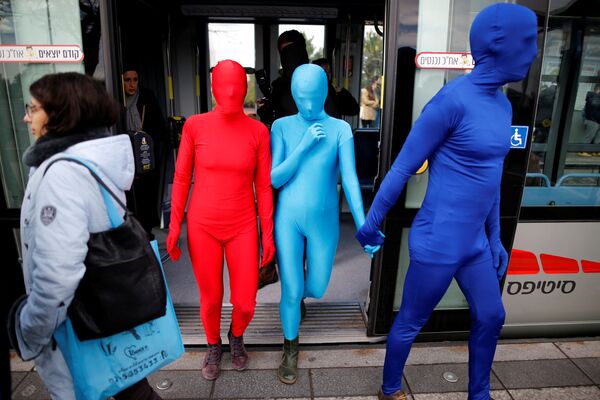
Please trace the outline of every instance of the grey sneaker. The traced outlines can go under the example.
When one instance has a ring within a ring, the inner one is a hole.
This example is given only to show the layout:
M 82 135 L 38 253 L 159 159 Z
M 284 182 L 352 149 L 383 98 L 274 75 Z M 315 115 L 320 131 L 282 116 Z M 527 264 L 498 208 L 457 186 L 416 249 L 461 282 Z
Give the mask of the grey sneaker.
M 233 335 L 231 329 L 230 329 L 228 333 L 232 364 L 233 368 L 237 371 L 242 371 L 246 369 L 248 365 L 248 354 L 245 348 L 243 339 L 243 335 L 238 337 Z
M 220 364 L 222 353 L 221 342 L 217 343 L 219 344 L 213 345 L 208 344 L 207 351 L 204 360 L 201 372 L 203 377 L 207 380 L 211 381 L 217 379 L 220 373 Z

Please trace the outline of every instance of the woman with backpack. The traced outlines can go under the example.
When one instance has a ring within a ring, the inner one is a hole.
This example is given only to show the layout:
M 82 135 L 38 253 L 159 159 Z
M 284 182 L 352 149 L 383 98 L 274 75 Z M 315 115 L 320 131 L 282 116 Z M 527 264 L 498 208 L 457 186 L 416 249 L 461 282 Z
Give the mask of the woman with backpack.
M 58 162 L 47 168 L 56 158 L 77 157 L 86 160 L 95 167 L 100 177 L 121 200 L 125 203 L 125 191 L 131 187 L 134 173 L 133 156 L 128 135 L 113 136 L 108 127 L 117 122 L 119 108 L 100 83 L 85 75 L 71 72 L 47 75 L 30 85 L 31 103 L 26 105 L 26 113 L 23 120 L 29 125 L 36 142 L 24 153 L 24 163 L 32 168 L 22 204 L 20 226 L 24 276 L 27 296 L 14 306 L 11 320 L 13 344 L 21 357 L 26 360 L 33 359 L 38 373 L 53 399 L 75 400 L 74 382 L 63 356 L 53 337 L 54 331 L 67 319 L 67 310 L 86 269 L 84 263 L 88 250 L 87 243 L 91 233 L 106 231 L 111 227 L 106 207 L 97 182 L 86 167 L 72 162 Z M 147 380 L 143 379 L 115 396 L 116 400 L 129 399 L 155 400 L 160 398 L 150 386 Z

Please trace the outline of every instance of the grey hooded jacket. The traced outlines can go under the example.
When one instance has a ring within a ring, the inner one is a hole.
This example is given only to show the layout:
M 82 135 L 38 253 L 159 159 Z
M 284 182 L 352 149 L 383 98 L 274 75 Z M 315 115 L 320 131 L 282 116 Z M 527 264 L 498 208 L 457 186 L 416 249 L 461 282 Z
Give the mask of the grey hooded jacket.
M 106 230 L 110 228 L 107 210 L 97 183 L 85 167 L 68 161 L 57 161 L 44 173 L 47 165 L 56 158 L 72 155 L 91 162 L 109 187 L 125 202 L 124 190 L 131 188 L 135 169 L 130 140 L 126 134 L 81 142 L 47 159 L 37 169 L 32 167 L 21 210 L 21 242 L 23 258 L 23 270 L 28 298 L 17 311 L 16 332 L 21 353 L 24 359 L 34 359 L 37 370 L 53 399 L 68 400 L 75 399 L 72 379 L 59 348 L 54 345 L 52 338 L 53 332 L 66 318 L 67 309 L 73 298 L 77 286 L 85 271 L 84 260 L 86 256 L 89 234 Z

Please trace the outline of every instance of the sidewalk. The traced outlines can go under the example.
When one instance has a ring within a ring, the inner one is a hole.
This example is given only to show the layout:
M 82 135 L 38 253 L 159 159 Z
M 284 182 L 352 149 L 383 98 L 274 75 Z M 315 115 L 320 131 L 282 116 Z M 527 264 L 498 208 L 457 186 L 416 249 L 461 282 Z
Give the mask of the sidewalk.
M 374 399 L 380 385 L 385 349 L 383 345 L 350 345 L 321 347 L 306 345 L 301 353 L 298 382 L 294 385 L 284 385 L 277 380 L 276 371 L 280 357 L 279 349 L 250 348 L 251 362 L 249 370 L 240 373 L 232 370 L 228 353 L 224 353 L 222 365 L 224 371 L 216 382 L 208 382 L 201 378 L 199 370 L 204 354 L 203 349 L 189 349 L 181 359 L 149 378 L 154 386 L 164 384 L 168 389 L 158 391 L 164 399 L 255 399 L 270 398 L 335 400 L 340 399 L 363 400 Z M 501 341 L 497 349 L 491 383 L 494 400 L 549 400 L 553 399 L 600 400 L 600 337 L 581 340 L 531 341 Z M 466 399 L 467 377 L 467 348 L 465 343 L 447 342 L 443 343 L 418 343 L 413 347 L 405 372 L 406 387 L 412 400 L 453 400 Z M 22 362 L 12 355 L 13 399 L 25 399 L 40 400 L 49 398 L 30 362 Z M 447 382 L 443 376 L 445 372 L 451 372 L 459 378 L 456 383 Z

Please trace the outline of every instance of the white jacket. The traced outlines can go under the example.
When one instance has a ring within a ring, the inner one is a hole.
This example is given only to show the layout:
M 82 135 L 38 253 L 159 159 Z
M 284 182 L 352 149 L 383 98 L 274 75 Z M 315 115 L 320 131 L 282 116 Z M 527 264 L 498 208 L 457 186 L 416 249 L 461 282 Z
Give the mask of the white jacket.
M 107 185 L 125 202 L 124 190 L 131 188 L 135 169 L 130 140 L 126 134 L 85 141 L 74 145 L 44 161 L 37 169 L 32 167 L 21 210 L 21 242 L 23 258 L 23 270 L 28 298 L 18 311 L 16 328 L 20 351 L 25 359 L 35 358 L 37 370 L 53 399 L 68 400 L 75 399 L 72 379 L 61 353 L 52 340 L 53 331 L 66 319 L 66 314 L 80 280 L 85 272 L 84 260 L 87 253 L 87 244 L 90 233 L 104 231 L 110 228 L 107 210 L 97 182 L 85 167 L 69 161 L 57 161 L 46 172 L 46 166 L 56 158 L 72 155 L 91 162 Z

